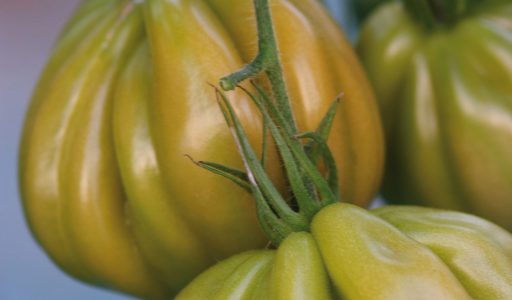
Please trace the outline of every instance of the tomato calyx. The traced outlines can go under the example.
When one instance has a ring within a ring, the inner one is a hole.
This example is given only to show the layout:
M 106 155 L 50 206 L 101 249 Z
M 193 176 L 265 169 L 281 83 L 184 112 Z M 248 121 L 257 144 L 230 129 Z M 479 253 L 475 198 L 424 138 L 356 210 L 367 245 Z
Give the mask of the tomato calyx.
M 297 131 L 284 79 L 267 0 L 254 0 L 258 26 L 259 52 L 253 62 L 242 69 L 221 79 L 220 86 L 225 90 L 239 89 L 249 96 L 263 116 L 263 149 L 266 149 L 267 131 L 271 134 L 282 160 L 292 194 L 291 201 L 286 199 L 272 182 L 265 170 L 265 150 L 260 157 L 256 154 L 232 105 L 222 90 L 215 87 L 217 101 L 235 141 L 245 166 L 245 172 L 212 162 L 194 161 L 197 165 L 232 181 L 252 194 L 256 202 L 256 211 L 261 227 L 274 246 L 278 246 L 287 236 L 294 232 L 309 231 L 311 221 L 317 212 L 326 206 L 339 202 L 340 198 L 336 165 L 332 154 L 326 142 L 342 95 L 339 95 L 331 105 L 315 131 L 301 132 Z M 265 72 L 272 87 L 273 96 L 269 95 L 260 84 L 251 81 L 251 87 L 255 92 L 243 87 L 240 82 Z M 324 175 L 318 168 L 320 163 L 325 170 Z
M 402 1 L 409 12 L 415 19 L 424 24 L 427 28 L 431 29 L 445 26 L 449 26 L 455 23 L 462 17 L 469 13 L 473 7 L 481 1 L 471 0 L 402 0 Z

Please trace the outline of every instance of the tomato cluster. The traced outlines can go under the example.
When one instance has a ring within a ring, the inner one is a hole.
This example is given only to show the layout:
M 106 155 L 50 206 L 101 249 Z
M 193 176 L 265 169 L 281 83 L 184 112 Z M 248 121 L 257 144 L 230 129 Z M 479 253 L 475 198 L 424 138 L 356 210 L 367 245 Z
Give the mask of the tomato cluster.
M 392 1 L 381 4 L 363 23 L 357 56 L 319 0 L 88 0 L 82 2 L 62 32 L 36 89 L 27 115 L 20 150 L 20 186 L 26 217 L 34 236 L 53 261 L 67 273 L 85 282 L 147 299 L 379 299 L 512 299 L 512 234 L 490 221 L 512 229 L 512 3 L 508 0 Z M 386 159 L 383 194 L 387 201 L 439 207 L 395 206 L 367 209 L 379 188 Z M 221 77 L 240 80 L 220 82 L 229 93 L 213 86 Z M 467 211 L 478 216 L 438 208 Z M 375 1 L 365 1 L 373 10 Z

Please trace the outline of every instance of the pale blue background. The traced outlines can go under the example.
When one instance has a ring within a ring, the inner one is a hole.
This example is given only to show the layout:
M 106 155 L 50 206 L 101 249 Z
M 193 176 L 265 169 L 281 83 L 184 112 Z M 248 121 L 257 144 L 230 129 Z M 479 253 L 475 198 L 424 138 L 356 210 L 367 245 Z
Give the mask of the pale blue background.
M 18 141 L 24 114 L 32 89 L 43 66 L 58 32 L 78 0 L 0 0 L 0 300 L 75 300 L 130 299 L 127 297 L 97 289 L 78 282 L 65 275 L 52 264 L 32 239 L 24 222 L 18 196 L 16 166 Z M 346 10 L 343 0 L 328 0 L 329 4 L 336 13 L 339 19 L 344 21 L 344 27 L 353 32 L 353 22 Z

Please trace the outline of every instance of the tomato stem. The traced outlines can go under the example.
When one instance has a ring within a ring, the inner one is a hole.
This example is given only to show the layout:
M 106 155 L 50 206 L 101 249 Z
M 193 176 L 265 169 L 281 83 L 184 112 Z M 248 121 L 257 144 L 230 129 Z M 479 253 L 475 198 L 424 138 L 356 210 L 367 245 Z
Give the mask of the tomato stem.
M 298 133 L 287 91 L 272 23 L 268 0 L 254 0 L 258 32 L 259 52 L 253 61 L 242 69 L 221 79 L 220 84 L 223 90 L 231 90 L 238 87 L 248 95 L 262 114 L 264 131 L 268 129 L 274 140 L 282 160 L 292 194 L 291 201 L 281 194 L 267 175 L 264 166 L 264 159 L 258 159 L 230 102 L 220 89 L 216 89 L 218 101 L 226 122 L 231 131 L 245 166 L 245 172 L 211 162 L 196 162 L 196 164 L 237 184 L 243 188 L 250 191 L 256 200 L 256 211 L 261 227 L 273 244 L 277 247 L 291 232 L 307 231 L 314 216 L 321 208 L 339 201 L 338 183 L 335 162 L 326 142 L 334 117 L 339 100 L 335 100 L 315 132 Z M 272 86 L 273 98 L 256 82 L 251 82 L 256 93 L 239 85 L 242 81 L 260 74 L 265 72 Z M 321 158 L 326 170 L 326 176 L 322 175 L 316 166 Z M 300 139 L 309 139 L 308 143 L 303 144 Z
M 470 6 L 477 0 L 402 0 L 405 6 L 412 15 L 419 21 L 431 29 L 436 27 L 450 25 L 456 21 L 469 10 Z
M 235 89 L 238 84 L 245 80 L 256 76 L 264 72 L 266 73 L 270 81 L 271 86 L 278 108 L 282 111 L 292 133 L 296 133 L 297 129 L 295 120 L 292 111 L 291 104 L 283 74 L 279 53 L 272 21 L 271 12 L 269 7 L 268 0 L 254 0 L 255 13 L 256 13 L 258 41 L 258 54 L 252 62 L 240 70 L 225 77 L 220 80 L 220 86 L 226 91 Z

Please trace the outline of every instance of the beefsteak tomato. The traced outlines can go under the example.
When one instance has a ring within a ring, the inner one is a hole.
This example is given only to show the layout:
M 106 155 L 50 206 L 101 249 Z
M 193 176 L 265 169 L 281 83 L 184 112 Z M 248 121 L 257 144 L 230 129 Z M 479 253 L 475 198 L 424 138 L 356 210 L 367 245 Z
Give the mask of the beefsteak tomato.
M 411 1 L 405 0 L 391 2 L 381 6 L 367 21 L 362 29 L 358 51 L 376 91 L 387 139 L 387 165 L 384 186 L 384 195 L 387 200 L 399 203 L 414 203 L 443 208 L 462 210 L 482 216 L 512 230 L 512 1 L 507 0 L 487 1 Z
M 253 250 L 242 253 L 220 262 L 197 277 L 178 295 L 177 300 L 244 299 L 302 299 L 393 300 L 426 299 L 452 300 L 473 299 L 477 300 L 506 299 L 512 298 L 512 235 L 503 229 L 483 219 L 463 213 L 418 207 L 388 206 L 369 211 L 347 203 L 338 203 L 324 208 L 315 216 L 311 225 L 311 232 L 296 232 L 289 235 L 276 250 Z
M 249 61 L 256 52 L 256 27 L 251 0 L 189 0 L 167 1 L 87 0 L 82 3 L 63 31 L 36 89 L 26 119 L 20 150 L 20 183 L 25 214 L 34 236 L 53 261 L 71 275 L 92 284 L 118 290 L 144 298 L 162 299 L 171 297 L 197 274 L 215 262 L 240 251 L 265 245 L 266 240 L 257 222 L 252 198 L 243 190 L 194 166 L 185 155 L 213 160 L 241 168 L 241 161 L 217 105 L 214 91 L 209 85 Z M 330 141 L 343 175 L 339 178 L 345 200 L 364 206 L 372 199 L 380 180 L 383 157 L 382 137 L 377 107 L 368 83 L 354 53 L 333 21 L 316 0 L 274 0 L 272 11 L 287 84 L 298 126 L 304 130 L 316 125 L 330 102 L 340 91 L 345 94 L 345 104 L 334 123 Z M 252 142 L 262 139 L 261 117 L 244 93 L 233 93 L 237 109 Z M 266 169 L 277 182 L 284 181 L 278 156 L 269 151 Z

